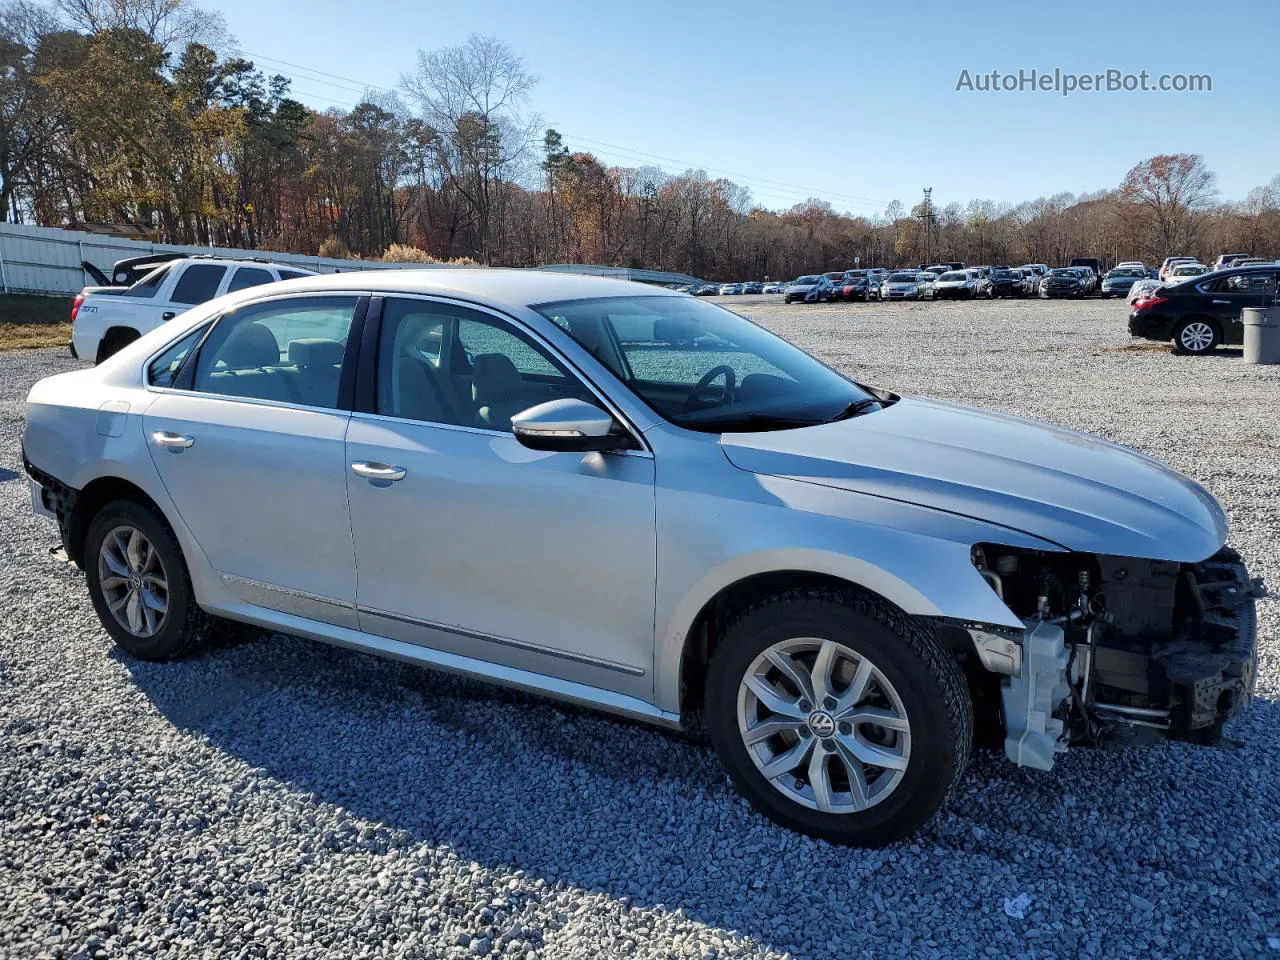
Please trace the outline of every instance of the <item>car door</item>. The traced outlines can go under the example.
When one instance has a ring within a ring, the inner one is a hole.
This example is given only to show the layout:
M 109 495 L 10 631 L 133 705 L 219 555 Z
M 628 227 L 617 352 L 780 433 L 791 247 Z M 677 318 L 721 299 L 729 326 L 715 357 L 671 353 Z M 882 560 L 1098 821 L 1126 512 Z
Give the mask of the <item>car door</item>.
M 252 303 L 218 319 L 193 357 L 186 362 L 169 387 L 152 383 L 157 394 L 144 416 L 144 428 L 154 463 L 181 517 L 228 588 L 246 602 L 307 618 L 355 628 L 355 569 L 346 498 L 345 432 L 350 414 L 340 397 L 341 373 L 348 338 L 368 299 L 352 293 L 275 298 Z
M 506 318 L 466 306 L 425 298 L 390 298 L 384 303 L 378 336 L 376 388 L 353 415 L 347 435 L 348 495 L 359 576 L 357 599 L 361 630 L 452 654 L 643 699 L 651 700 L 656 560 L 654 461 L 646 449 L 617 454 L 540 452 L 524 448 L 511 432 L 509 418 L 524 408 L 559 397 L 575 397 L 608 406 L 542 341 Z
M 1222 330 L 1224 343 L 1236 345 L 1243 343 L 1243 310 L 1247 307 L 1261 306 L 1275 296 L 1276 284 L 1276 271 L 1261 270 L 1229 275 L 1216 279 L 1205 286 L 1203 296 L 1207 298 L 1210 313 L 1219 323 Z

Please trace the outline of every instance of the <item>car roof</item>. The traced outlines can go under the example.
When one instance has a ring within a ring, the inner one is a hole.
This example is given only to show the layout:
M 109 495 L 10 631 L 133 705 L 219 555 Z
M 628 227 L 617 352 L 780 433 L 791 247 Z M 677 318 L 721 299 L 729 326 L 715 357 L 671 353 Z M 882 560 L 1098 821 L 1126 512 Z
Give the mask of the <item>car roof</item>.
M 631 281 L 562 272 L 514 268 L 429 268 L 373 270 L 316 276 L 287 282 L 289 292 L 365 289 L 377 293 L 431 294 L 478 302 L 498 307 L 524 307 L 565 300 L 631 296 L 685 296 L 677 292 Z

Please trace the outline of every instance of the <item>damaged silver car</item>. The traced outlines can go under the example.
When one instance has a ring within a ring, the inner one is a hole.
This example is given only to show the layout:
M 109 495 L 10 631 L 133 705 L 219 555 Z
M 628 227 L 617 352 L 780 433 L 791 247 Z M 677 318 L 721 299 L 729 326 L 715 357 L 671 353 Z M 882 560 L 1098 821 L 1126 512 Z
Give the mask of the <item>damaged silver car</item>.
M 1252 696 L 1257 585 L 1227 543 L 1225 514 L 1206 490 L 1144 455 L 1070 430 L 860 385 L 736 314 L 691 297 L 598 278 L 532 271 L 439 270 L 340 274 L 254 288 L 202 305 L 147 334 L 98 367 L 43 379 L 30 392 L 23 452 L 35 510 L 56 520 L 67 555 L 81 566 L 104 630 L 129 654 L 158 661 L 189 654 L 231 620 L 481 678 L 675 728 L 700 712 L 729 776 L 757 809 L 785 826 L 838 842 L 880 846 L 913 833 L 943 805 L 963 774 L 976 733 L 999 737 L 1011 762 L 1044 770 L 1074 744 L 1177 738 L 1212 745 Z

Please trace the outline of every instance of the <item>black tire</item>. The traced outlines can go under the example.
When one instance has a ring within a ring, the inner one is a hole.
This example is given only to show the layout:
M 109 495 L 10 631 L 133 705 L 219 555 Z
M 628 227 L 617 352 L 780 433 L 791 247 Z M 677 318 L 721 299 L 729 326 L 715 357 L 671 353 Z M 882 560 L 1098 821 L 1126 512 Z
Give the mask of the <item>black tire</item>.
M 1178 323 L 1173 331 L 1173 346 L 1174 352 L 1183 355 L 1202 355 L 1212 352 L 1222 341 L 1222 333 L 1217 323 L 1210 318 L 1202 317 L 1189 317 Z M 1184 340 L 1184 332 L 1193 325 L 1203 325 L 1209 329 L 1211 337 L 1206 345 L 1188 345 Z
M 199 607 L 195 600 L 189 573 L 179 545 L 168 524 L 155 507 L 135 500 L 126 499 L 110 502 L 101 508 L 89 525 L 82 557 L 91 600 L 101 622 L 116 644 L 130 654 L 144 660 L 165 661 L 190 655 L 202 646 L 216 620 Z M 141 532 L 155 549 L 167 583 L 167 605 L 163 620 L 152 635 L 144 637 L 137 636 L 119 622 L 109 608 L 101 580 L 99 557 L 103 542 L 112 531 L 121 526 L 130 526 Z
M 95 364 L 99 364 L 132 342 L 138 339 L 140 335 L 136 331 L 117 329 L 109 330 L 100 342 L 95 359 Z
M 733 618 L 711 660 L 706 681 L 705 708 L 708 734 L 733 782 L 757 810 L 784 827 L 834 843 L 871 847 L 883 846 L 909 836 L 931 819 L 953 794 L 966 768 L 973 740 L 973 710 L 967 683 L 958 664 L 939 643 L 930 629 L 885 602 L 852 588 L 797 588 L 760 599 Z M 761 773 L 749 755 L 738 726 L 738 692 L 744 674 L 762 652 L 774 644 L 800 636 L 834 640 L 871 661 L 896 689 L 911 725 L 909 758 L 901 781 L 880 801 L 858 812 L 820 812 L 787 797 Z

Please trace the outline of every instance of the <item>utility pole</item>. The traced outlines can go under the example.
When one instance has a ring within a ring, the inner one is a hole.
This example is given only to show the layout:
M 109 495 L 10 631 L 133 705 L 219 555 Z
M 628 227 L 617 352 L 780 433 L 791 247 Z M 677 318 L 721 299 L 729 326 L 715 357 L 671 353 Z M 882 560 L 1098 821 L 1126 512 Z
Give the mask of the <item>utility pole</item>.
M 924 194 L 922 218 L 924 222 L 926 238 L 926 266 L 931 265 L 932 261 L 931 256 L 931 238 L 933 214 L 931 201 L 932 187 L 926 187 L 923 191 Z

